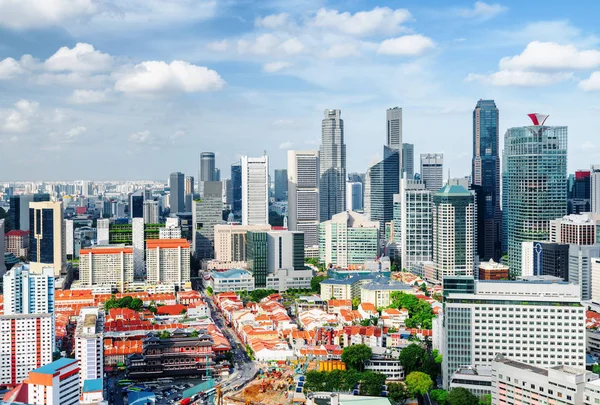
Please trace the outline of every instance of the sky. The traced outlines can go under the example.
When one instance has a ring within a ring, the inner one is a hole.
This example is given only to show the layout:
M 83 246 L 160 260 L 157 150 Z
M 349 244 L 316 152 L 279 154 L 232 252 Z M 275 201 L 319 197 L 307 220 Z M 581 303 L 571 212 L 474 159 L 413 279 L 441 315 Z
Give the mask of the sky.
M 196 176 L 201 151 L 214 151 L 223 178 L 229 178 L 231 165 L 243 155 L 269 155 L 271 170 L 287 167 L 287 149 L 319 149 L 323 109 L 341 109 L 344 121 L 348 172 L 363 172 L 381 156 L 385 137 L 385 109 L 395 106 L 403 107 L 403 141 L 415 144 L 415 165 L 420 153 L 444 152 L 444 169 L 454 177 L 469 175 L 472 155 L 472 111 L 478 99 L 494 99 L 500 111 L 501 139 L 508 127 L 529 125 L 528 112 L 550 114 L 547 124 L 569 126 L 568 165 L 570 173 L 600 162 L 600 136 L 596 119 L 600 112 L 600 34 L 598 30 L 599 1 L 484 1 L 420 0 L 400 1 L 342 0 L 0 0 L 0 181 L 71 180 L 165 180 L 174 170 Z

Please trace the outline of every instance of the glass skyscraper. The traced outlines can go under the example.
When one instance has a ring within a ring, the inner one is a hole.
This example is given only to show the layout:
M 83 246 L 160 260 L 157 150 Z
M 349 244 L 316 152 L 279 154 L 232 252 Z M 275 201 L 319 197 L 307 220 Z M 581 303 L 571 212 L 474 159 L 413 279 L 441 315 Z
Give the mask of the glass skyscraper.
M 232 210 L 237 216 L 241 215 L 242 207 L 242 174 L 241 163 L 239 162 L 231 165 L 231 172 L 232 194 Z
M 567 211 L 567 126 L 553 127 L 543 125 L 546 117 L 538 114 L 530 114 L 534 125 L 507 129 L 505 136 L 503 159 L 503 218 L 506 231 L 508 247 L 508 257 L 511 275 L 516 276 L 521 275 L 521 266 L 522 242 L 529 241 L 549 240 L 549 220 L 563 217 Z
M 380 229 L 384 229 L 385 223 L 393 220 L 393 196 L 399 193 L 400 175 L 400 150 L 384 146 L 384 159 L 369 168 L 369 174 L 367 177 L 370 186 L 369 189 L 369 215 L 371 221 L 378 221 L 380 224 Z
M 501 227 L 502 219 L 500 207 L 500 168 L 499 145 L 499 112 L 494 100 L 479 100 L 473 112 L 473 141 L 472 180 L 473 184 L 481 187 L 477 197 L 483 201 L 478 201 L 478 206 L 484 211 L 477 216 L 481 219 L 477 223 L 478 238 L 478 253 L 481 260 L 493 259 L 499 261 L 501 254 Z
M 344 132 L 343 123 L 340 110 L 325 110 L 322 122 L 322 137 L 320 151 L 320 221 L 327 221 L 334 215 L 346 210 L 346 146 L 344 143 Z

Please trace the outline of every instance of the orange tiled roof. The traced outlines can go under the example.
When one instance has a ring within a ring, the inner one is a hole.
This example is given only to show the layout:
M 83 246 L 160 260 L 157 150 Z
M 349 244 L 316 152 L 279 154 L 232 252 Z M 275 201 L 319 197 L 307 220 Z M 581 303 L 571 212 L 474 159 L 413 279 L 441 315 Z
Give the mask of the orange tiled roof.
M 190 243 L 185 239 L 147 239 L 146 242 L 146 248 L 148 249 L 163 248 L 161 249 L 176 248 L 185 248 L 190 249 Z

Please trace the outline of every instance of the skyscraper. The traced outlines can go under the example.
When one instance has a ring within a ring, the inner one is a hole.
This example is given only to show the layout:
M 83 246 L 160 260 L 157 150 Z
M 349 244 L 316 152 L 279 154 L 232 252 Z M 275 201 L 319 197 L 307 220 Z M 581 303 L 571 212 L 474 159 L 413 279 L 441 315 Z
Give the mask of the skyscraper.
M 199 182 L 208 181 L 215 181 L 215 154 L 212 152 L 202 152 L 200 156 L 200 172 L 198 178 Z
M 186 176 L 185 179 L 185 194 L 194 194 L 195 190 L 194 181 L 194 177 L 192 176 Z
M 567 166 L 567 127 L 553 127 L 543 125 L 548 115 L 528 114 L 534 125 L 507 129 L 505 136 L 503 158 L 503 191 L 506 215 L 503 215 L 503 228 L 507 230 L 508 257 L 511 274 L 516 276 L 521 274 L 521 249 L 523 241 L 548 241 L 550 220 L 563 217 L 567 210 Z
M 318 151 L 289 151 L 288 153 L 288 167 L 287 171 L 288 179 L 288 228 L 292 231 L 301 231 L 305 233 L 304 240 L 305 247 L 318 246 L 318 227 L 320 218 L 319 211 L 319 172 L 320 168 Z
M 347 194 L 346 199 L 346 209 L 349 211 L 353 211 L 362 210 L 362 202 L 363 186 L 361 182 L 352 182 L 348 181 L 346 185 Z
M 6 250 L 5 241 L 5 219 L 0 219 L 0 238 L 1 236 L 0 245 L 0 275 L 3 275 L 6 271 L 6 267 L 4 259 Z
M 478 196 L 484 200 L 479 206 L 483 208 L 481 215 L 483 223 L 478 225 L 478 253 L 482 261 L 492 259 L 499 261 L 501 254 L 501 226 L 502 220 L 500 206 L 500 168 L 499 145 L 499 112 L 493 100 L 479 100 L 473 112 L 473 140 L 472 183 L 482 188 Z
M 131 218 L 143 218 L 143 212 L 144 196 L 142 191 L 136 191 L 130 196 L 129 213 Z
M 400 252 L 402 260 L 402 267 L 410 271 L 413 263 L 431 261 L 433 253 L 433 245 L 432 192 L 426 189 L 422 182 L 418 182 L 404 177 L 401 181 L 400 194 L 400 218 L 394 218 L 394 225 L 399 221 L 399 235 L 394 235 L 395 239 L 399 236 L 400 244 Z
M 414 145 L 409 143 L 402 143 L 402 156 L 401 161 L 403 177 L 411 181 L 414 177 Z
M 596 165 L 592 165 L 591 168 L 590 180 L 591 198 L 591 212 L 595 214 L 600 214 L 600 164 Z
M 34 202 L 39 202 L 50 201 L 50 195 L 45 193 L 39 194 L 28 194 L 14 195 L 10 197 L 9 208 L 9 217 L 12 229 L 28 231 L 30 227 L 29 222 L 29 203 Z
M 184 191 L 184 174 L 180 172 L 175 172 L 170 174 L 170 213 L 175 214 L 180 212 L 184 212 L 185 206 Z
M 193 201 L 193 207 L 192 211 L 194 228 L 192 240 L 193 244 L 192 250 L 194 255 L 199 259 L 210 259 L 214 258 L 214 239 L 215 235 L 214 226 L 222 223 L 222 210 L 223 206 L 222 197 L 222 186 L 221 182 L 208 181 L 204 183 L 204 197 L 200 200 Z
M 325 110 L 322 122 L 322 135 L 320 151 L 320 181 L 319 185 L 320 191 L 320 221 L 326 221 L 331 219 L 333 215 L 344 211 L 346 207 L 346 146 L 344 143 L 344 132 L 343 123 L 340 110 Z
M 61 202 L 31 202 L 29 205 L 29 220 L 30 228 L 29 230 L 30 244 L 29 256 L 31 273 L 37 274 L 41 274 L 44 267 L 53 267 L 55 275 L 59 277 L 66 264 L 66 252 L 64 240 L 64 232 L 63 209 Z
M 231 165 L 232 201 L 232 210 L 236 215 L 240 215 L 242 210 L 242 174 L 241 165 L 239 161 L 238 163 Z
M 421 180 L 425 184 L 425 188 L 435 193 L 443 187 L 443 154 L 439 153 L 433 154 L 420 154 Z
M 274 197 L 276 201 L 284 201 L 288 200 L 288 178 L 287 169 L 275 169 L 274 174 L 275 174 L 274 187 Z
M 145 224 L 155 224 L 159 223 L 159 210 L 158 201 L 152 200 L 148 200 L 143 202 L 143 216 Z
M 402 108 L 398 107 L 395 107 L 387 109 L 386 116 L 387 121 L 386 130 L 386 145 L 391 148 L 399 150 L 402 149 Z
M 268 224 L 268 201 L 269 197 L 268 162 L 268 156 L 264 156 L 255 158 L 246 156 L 243 156 L 241 160 L 242 178 L 242 225 L 257 225 Z
M 473 194 L 460 185 L 446 185 L 433 195 L 433 261 L 437 280 L 442 282 L 445 277 L 464 276 L 473 276 L 475 267 L 476 241 L 476 208 Z
M 369 184 L 368 190 L 369 196 L 368 197 L 369 204 L 368 213 L 371 221 L 378 221 L 380 225 L 380 229 L 384 229 L 385 223 L 393 220 L 393 196 L 399 192 L 400 176 L 400 150 L 384 146 L 384 159 L 369 168 L 366 180 Z

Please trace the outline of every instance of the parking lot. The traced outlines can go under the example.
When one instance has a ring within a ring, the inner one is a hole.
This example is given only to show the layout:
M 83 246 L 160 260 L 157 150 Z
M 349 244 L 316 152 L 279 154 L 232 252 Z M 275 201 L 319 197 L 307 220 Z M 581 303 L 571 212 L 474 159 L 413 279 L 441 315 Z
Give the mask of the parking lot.
M 183 397 L 183 392 L 188 389 L 203 382 L 202 378 L 190 378 L 176 379 L 169 381 L 162 379 L 159 381 L 151 381 L 137 382 L 119 387 L 119 381 L 123 381 L 124 377 L 111 377 L 109 380 L 110 387 L 109 398 L 109 402 L 118 405 L 122 405 L 127 404 L 127 394 L 129 390 L 138 390 L 152 392 L 156 395 L 156 403 L 160 405 L 172 405 L 178 403 Z

